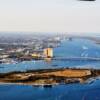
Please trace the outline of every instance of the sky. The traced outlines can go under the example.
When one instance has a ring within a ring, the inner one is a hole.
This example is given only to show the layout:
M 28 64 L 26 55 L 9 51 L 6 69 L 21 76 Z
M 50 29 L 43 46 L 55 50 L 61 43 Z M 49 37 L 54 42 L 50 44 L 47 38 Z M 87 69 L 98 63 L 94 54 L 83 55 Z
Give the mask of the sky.
M 95 2 L 82 1 L 74 0 L 0 0 L 0 30 L 1 32 L 3 31 L 9 32 L 14 31 L 34 32 L 85 32 L 100 33 L 100 0 L 96 0 Z

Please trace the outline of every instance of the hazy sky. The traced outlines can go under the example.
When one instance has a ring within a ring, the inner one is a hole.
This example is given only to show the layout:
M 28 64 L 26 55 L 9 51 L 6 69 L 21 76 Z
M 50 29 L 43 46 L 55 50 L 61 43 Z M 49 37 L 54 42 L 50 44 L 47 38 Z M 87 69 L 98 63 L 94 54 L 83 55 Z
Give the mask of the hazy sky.
M 24 31 L 43 32 L 96 32 L 94 33 L 100 32 L 100 0 L 96 0 L 95 2 L 89 2 L 73 0 L 0 0 L 0 31 Z

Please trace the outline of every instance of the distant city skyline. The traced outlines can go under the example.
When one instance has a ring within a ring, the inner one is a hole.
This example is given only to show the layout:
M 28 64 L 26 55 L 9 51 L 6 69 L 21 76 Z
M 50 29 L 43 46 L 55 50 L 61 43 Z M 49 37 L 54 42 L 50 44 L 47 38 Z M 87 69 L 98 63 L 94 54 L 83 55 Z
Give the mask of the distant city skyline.
M 26 32 L 77 32 L 100 33 L 100 15 L 99 11 L 100 7 L 100 0 L 97 0 L 93 2 L 73 0 L 2 0 L 2 1 L 0 0 L 0 31 L 3 32 L 18 32 L 16 31 L 23 32 L 21 31 Z

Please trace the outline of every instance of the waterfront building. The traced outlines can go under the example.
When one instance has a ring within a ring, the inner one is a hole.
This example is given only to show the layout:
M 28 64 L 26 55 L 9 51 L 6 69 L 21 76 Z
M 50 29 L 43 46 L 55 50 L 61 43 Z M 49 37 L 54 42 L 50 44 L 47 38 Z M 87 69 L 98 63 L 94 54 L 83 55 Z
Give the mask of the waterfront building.
M 51 48 L 48 48 L 44 49 L 44 50 L 43 54 L 44 52 L 44 57 L 48 58 L 52 58 L 53 56 L 53 49 Z
M 10 56 L 6 54 L 3 55 L 0 55 L 0 59 L 7 58 Z
M 33 53 L 31 56 L 34 58 L 38 58 L 42 56 L 38 53 Z

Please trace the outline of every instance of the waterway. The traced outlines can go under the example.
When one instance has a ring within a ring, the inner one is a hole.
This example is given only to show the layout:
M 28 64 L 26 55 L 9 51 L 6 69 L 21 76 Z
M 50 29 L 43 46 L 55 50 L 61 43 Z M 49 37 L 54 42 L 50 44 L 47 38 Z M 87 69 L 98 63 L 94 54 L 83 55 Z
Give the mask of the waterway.
M 95 79 L 83 84 L 76 84 L 60 85 L 54 86 L 51 88 L 47 88 L 21 85 L 15 85 L 9 84 L 11 85 L 5 84 L 1 84 L 0 87 L 0 100 L 100 100 L 100 79 L 98 78 L 96 79 Z M 22 62 L 15 64 L 0 64 L 0 72 L 4 72 L 17 71 L 23 71 L 33 69 L 54 68 L 69 67 L 74 68 L 72 67 L 89 68 L 93 68 L 100 69 L 100 62 L 98 61 L 70 61 L 66 60 L 62 61 L 54 60 L 50 62 L 47 62 L 42 60 L 40 61 L 28 61 Z M 98 45 L 93 41 L 85 39 L 72 39 L 72 41 L 66 40 L 64 40 L 62 41 L 60 46 L 56 48 L 54 48 L 54 56 L 57 57 L 100 57 L 100 45 Z
M 22 71 L 36 69 L 40 69 L 57 68 L 67 67 L 71 68 L 75 67 L 84 68 L 91 68 L 100 69 L 100 61 L 87 61 L 89 60 L 82 61 L 66 60 L 62 61 L 64 60 L 57 60 L 47 61 L 49 62 L 42 60 L 37 60 L 39 61 L 32 60 L 34 61 L 26 61 L 13 64 L 0 64 L 0 72 L 4 73 L 14 71 Z M 56 48 L 54 48 L 54 56 L 57 57 L 68 57 L 66 58 L 71 57 L 93 57 L 100 58 L 100 45 L 97 44 L 93 41 L 85 39 L 78 39 L 76 38 L 71 41 L 67 40 L 64 40 L 62 41 L 60 46 Z
M 0 85 L 0 100 L 100 100 L 100 79 L 99 81 L 98 79 L 93 82 L 92 82 L 85 84 L 74 84 L 62 85 L 58 85 L 51 88 L 36 87 L 32 86 L 18 85 L 8 85 L 6 84 Z

